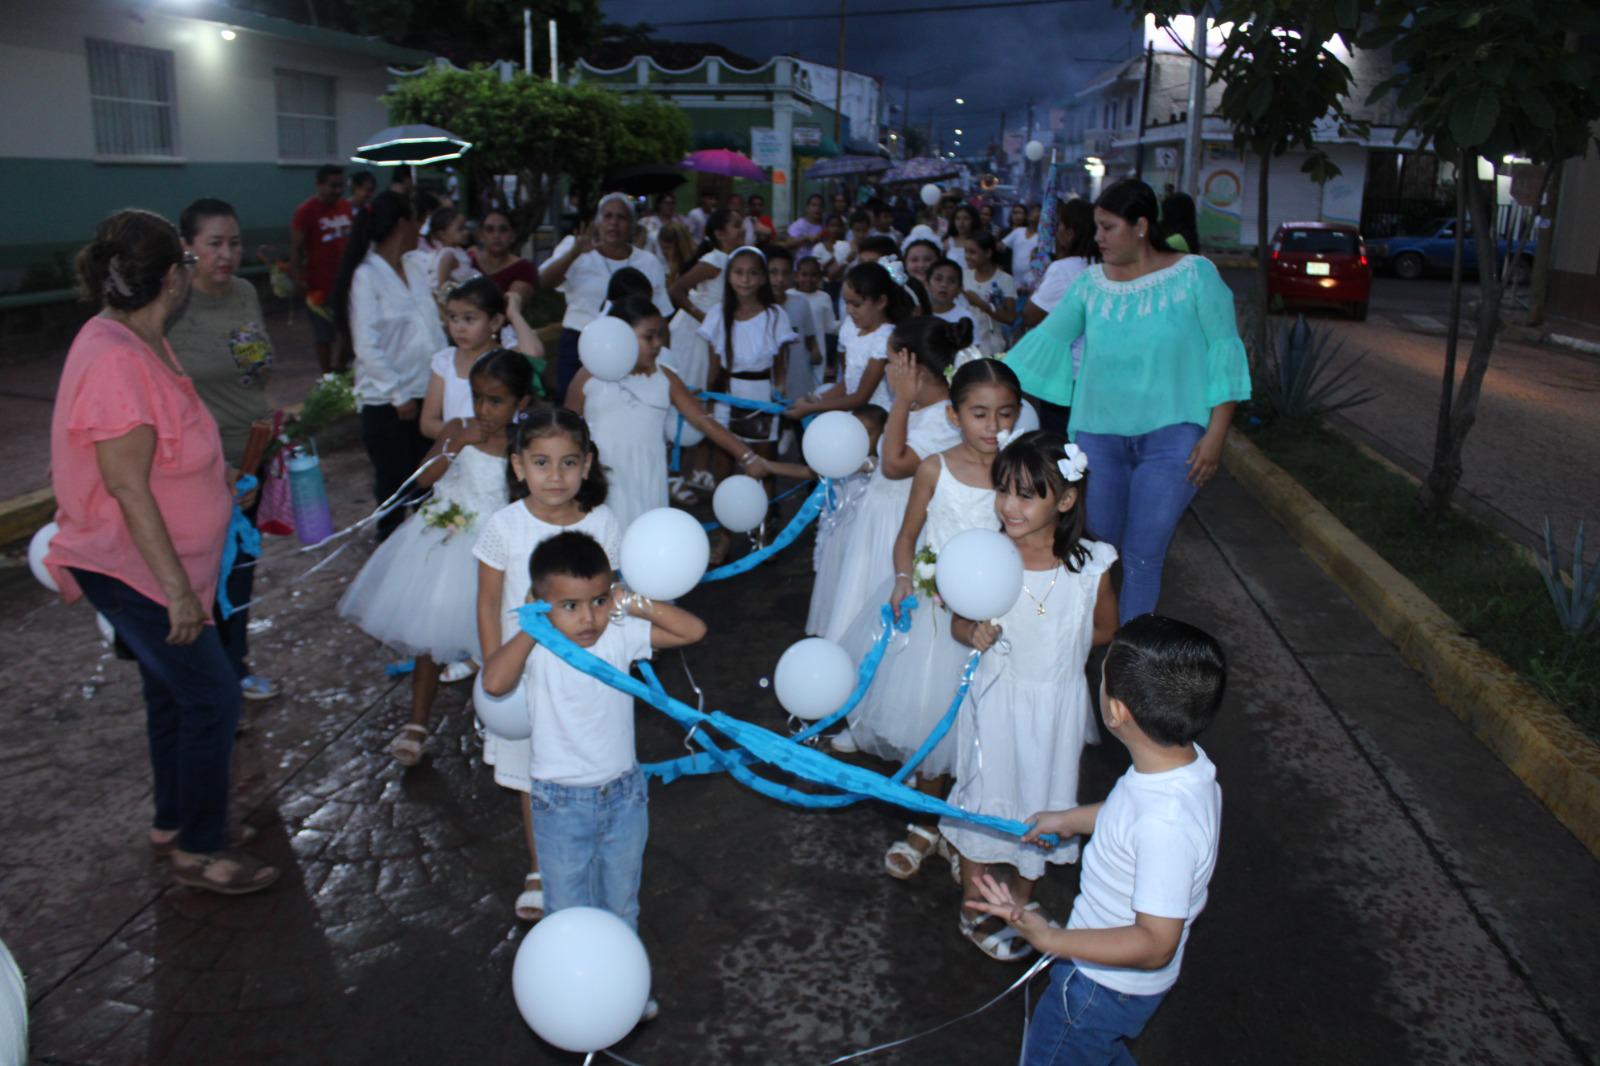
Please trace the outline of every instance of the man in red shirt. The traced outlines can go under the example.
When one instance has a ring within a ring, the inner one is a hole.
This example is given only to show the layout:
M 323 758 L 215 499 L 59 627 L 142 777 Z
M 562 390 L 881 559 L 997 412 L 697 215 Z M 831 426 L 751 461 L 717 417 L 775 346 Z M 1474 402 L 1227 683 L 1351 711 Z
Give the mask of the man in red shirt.
M 318 168 L 315 178 L 316 192 L 296 209 L 292 219 L 289 272 L 303 291 L 313 330 L 318 361 L 325 374 L 333 370 L 333 346 L 337 338 L 337 329 L 327 303 L 335 284 L 352 221 L 351 207 L 344 197 L 345 173 L 342 167 L 330 164 Z

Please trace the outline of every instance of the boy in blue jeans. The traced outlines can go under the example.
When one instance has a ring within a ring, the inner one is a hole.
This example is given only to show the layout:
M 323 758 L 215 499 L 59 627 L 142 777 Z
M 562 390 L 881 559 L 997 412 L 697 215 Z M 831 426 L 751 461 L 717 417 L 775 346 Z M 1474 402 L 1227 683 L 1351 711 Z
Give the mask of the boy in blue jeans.
M 1079 893 L 1065 930 L 1052 927 L 1039 912 L 1018 908 L 1008 887 L 983 874 L 977 884 L 985 899 L 967 905 L 1005 919 L 1041 953 L 1057 956 L 1049 985 L 1026 1032 L 1024 1066 L 1134 1063 L 1125 1041 L 1137 1036 L 1176 980 L 1190 925 L 1204 907 L 1217 852 L 1222 802 L 1214 765 L 1194 741 L 1216 715 L 1224 691 L 1225 661 L 1219 644 L 1201 629 L 1149 613 L 1126 622 L 1113 638 L 1104 665 L 1100 699 L 1103 724 L 1128 749 L 1133 764 L 1102 803 L 1035 815 L 1025 841 L 1037 841 L 1042 834 L 1092 835 L 1083 857 Z
M 635 755 L 633 698 L 572 667 L 520 630 L 483 664 L 483 687 L 491 696 L 510 693 L 521 678 L 531 721 L 531 822 L 543 874 L 546 913 L 584 905 L 609 910 L 637 929 L 639 891 L 648 826 L 646 782 Z M 530 560 L 531 598 L 549 602 L 551 624 L 576 644 L 623 671 L 656 648 L 674 648 L 696 643 L 705 636 L 704 622 L 680 608 L 651 601 L 613 585 L 612 569 L 602 546 L 586 533 L 565 531 L 536 546 Z

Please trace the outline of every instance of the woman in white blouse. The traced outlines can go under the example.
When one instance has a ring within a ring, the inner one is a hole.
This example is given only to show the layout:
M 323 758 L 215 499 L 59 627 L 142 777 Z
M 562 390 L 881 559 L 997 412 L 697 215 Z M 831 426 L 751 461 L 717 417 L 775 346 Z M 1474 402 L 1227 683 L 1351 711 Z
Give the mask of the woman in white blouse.
M 578 333 L 598 316 L 613 274 L 622 267 L 633 267 L 645 275 L 652 285 L 652 300 L 666 317 L 673 308 L 667 297 L 665 271 L 661 258 L 633 245 L 634 208 L 630 199 L 622 193 L 611 193 L 601 199 L 592 226 L 564 238 L 539 271 L 540 286 L 560 290 L 566 298 L 566 311 L 563 318 L 557 372 L 557 396 L 563 396 L 580 366 L 578 351 Z
M 403 259 L 416 246 L 420 227 L 410 200 L 390 190 L 379 195 L 357 217 L 345 250 L 332 303 L 355 353 L 354 384 L 363 441 L 374 469 L 374 492 L 378 503 L 387 500 L 415 470 L 430 447 L 419 426 L 420 407 L 428 385 L 431 355 L 445 345 L 446 339 L 426 271 Z M 393 510 L 377 524 L 378 540 L 386 538 L 406 517 L 404 508 Z

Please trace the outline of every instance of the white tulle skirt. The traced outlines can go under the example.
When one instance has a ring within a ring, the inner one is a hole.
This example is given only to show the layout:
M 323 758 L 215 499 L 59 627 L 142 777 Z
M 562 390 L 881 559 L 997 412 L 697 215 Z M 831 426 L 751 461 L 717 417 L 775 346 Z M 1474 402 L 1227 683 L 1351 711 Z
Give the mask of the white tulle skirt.
M 409 656 L 427 655 L 444 664 L 479 653 L 476 623 L 477 560 L 473 554 L 477 528 L 446 535 L 444 530 L 426 527 L 421 514 L 414 514 L 380 545 L 346 590 L 338 605 L 339 614 L 385 645 Z
M 861 498 L 837 526 L 824 545 L 818 564 L 811 605 L 806 632 L 838 642 L 885 581 L 893 581 L 893 546 L 903 520 L 912 478 L 893 480 L 874 474 Z
M 937 605 L 921 602 L 913 612 L 910 632 L 892 634 L 884 657 L 868 691 L 848 720 L 852 738 L 861 750 L 898 764 L 902 763 L 924 743 L 951 704 L 971 650 L 954 639 L 951 631 L 952 613 Z M 839 641 L 858 664 L 870 649 L 882 629 L 880 605 L 888 602 L 893 590 L 893 577 L 879 585 L 867 606 L 860 611 Z M 956 730 L 955 726 L 917 767 L 918 774 L 937 776 L 951 773 L 955 767 Z

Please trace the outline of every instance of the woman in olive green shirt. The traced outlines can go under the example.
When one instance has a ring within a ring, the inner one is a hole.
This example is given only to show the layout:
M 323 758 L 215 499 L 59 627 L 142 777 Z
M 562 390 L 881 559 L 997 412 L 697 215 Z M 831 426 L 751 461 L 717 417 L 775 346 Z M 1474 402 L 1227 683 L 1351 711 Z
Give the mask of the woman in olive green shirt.
M 273 352 L 254 285 L 234 275 L 242 259 L 241 229 L 234 209 L 222 200 L 203 198 L 189 205 L 180 216 L 180 233 L 186 249 L 197 258 L 188 303 L 168 327 L 168 342 L 219 427 L 226 461 L 237 472 L 253 422 L 271 416 L 265 389 Z M 218 629 L 240 679 L 242 695 L 249 700 L 275 697 L 278 688 L 268 679 L 251 673 L 246 665 L 248 610 L 238 610 L 226 619 L 217 618 Z M 240 553 L 227 579 L 228 601 L 237 607 L 251 598 L 255 557 Z M 245 513 L 254 522 L 254 502 Z

